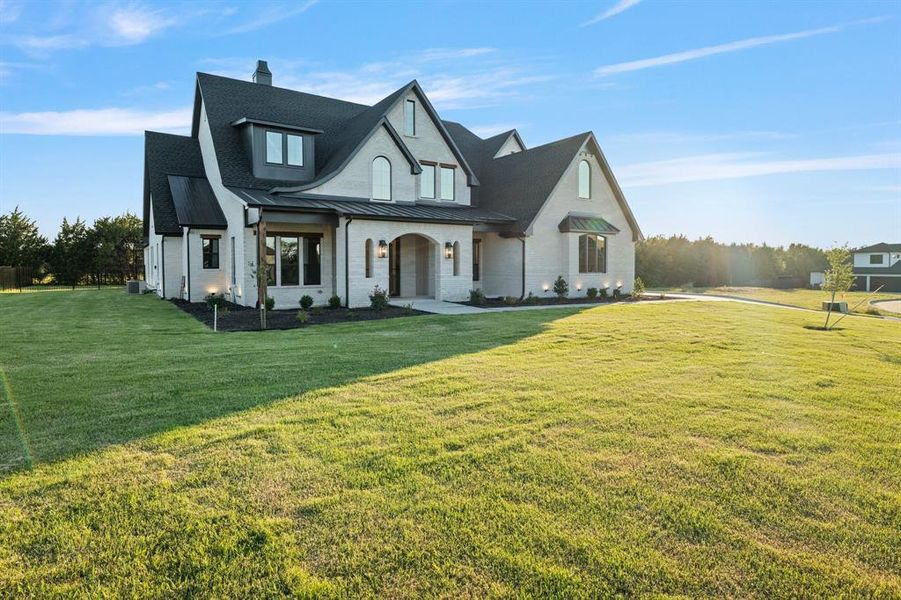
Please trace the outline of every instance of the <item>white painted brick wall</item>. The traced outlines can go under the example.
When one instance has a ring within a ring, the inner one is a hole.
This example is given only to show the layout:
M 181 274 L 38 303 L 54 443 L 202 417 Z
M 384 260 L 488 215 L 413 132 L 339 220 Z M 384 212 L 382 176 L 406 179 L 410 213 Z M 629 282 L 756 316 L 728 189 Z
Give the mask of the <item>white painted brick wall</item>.
M 391 124 L 401 136 L 405 143 L 417 160 L 430 161 L 457 165 L 455 172 L 455 204 L 470 205 L 470 190 L 467 184 L 467 176 L 450 148 L 447 144 L 415 93 L 411 92 L 397 102 L 388 113 L 388 119 Z M 404 106 L 407 98 L 416 102 L 416 136 L 405 136 Z M 419 181 L 417 176 L 417 197 L 420 197 Z M 440 179 L 440 175 L 436 171 L 436 180 Z
M 533 224 L 533 234 L 526 240 L 527 291 L 543 297 L 551 295 L 554 280 L 561 274 L 570 285 L 570 296 L 584 296 L 588 287 L 614 287 L 621 283 L 625 293 L 631 292 L 635 276 L 634 265 L 634 245 L 630 226 L 618 204 L 595 156 L 587 155 L 591 168 L 591 199 L 578 198 L 578 163 L 584 156 L 577 156 L 568 168 L 563 177 Z M 607 272 L 602 274 L 578 274 L 578 234 L 561 234 L 557 226 L 569 212 L 599 215 L 619 229 L 619 234 L 607 236 Z M 551 291 L 545 293 L 543 287 L 548 285 Z M 576 289 L 581 284 L 581 292 Z
M 412 202 L 416 199 L 417 176 L 411 174 L 411 166 L 385 128 L 380 127 L 341 172 L 328 181 L 307 191 L 311 193 L 362 198 L 371 198 L 372 161 L 378 156 L 385 156 L 391 163 L 392 200 Z
M 436 244 L 434 261 L 437 278 L 437 299 L 456 301 L 468 299 L 472 283 L 471 245 L 472 241 L 471 227 L 467 225 L 456 225 L 362 220 L 358 218 L 353 220 L 349 227 L 350 281 L 350 293 L 351 307 L 369 306 L 369 294 L 376 285 L 388 291 L 389 277 L 389 258 L 377 258 L 378 241 L 384 240 L 389 244 L 394 238 L 408 234 L 418 234 L 430 239 Z M 444 247 L 447 241 L 452 242 L 459 241 L 461 250 L 459 275 L 453 276 L 453 260 L 445 258 Z M 374 247 L 373 270 L 371 278 L 365 278 L 365 241 L 372 238 Z M 343 255 L 343 233 L 339 238 L 340 253 L 337 276 L 343 291 L 344 268 Z M 406 249 L 402 245 L 401 254 L 405 255 Z M 339 231 L 345 230 L 343 224 Z

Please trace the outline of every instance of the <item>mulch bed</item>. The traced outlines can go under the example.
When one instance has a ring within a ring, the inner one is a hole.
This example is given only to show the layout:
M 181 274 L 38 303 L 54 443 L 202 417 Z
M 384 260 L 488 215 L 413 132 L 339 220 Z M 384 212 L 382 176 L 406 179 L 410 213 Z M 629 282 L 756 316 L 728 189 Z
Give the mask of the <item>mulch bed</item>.
M 573 304 L 606 304 L 624 302 L 642 302 L 657 301 L 661 300 L 660 296 L 647 297 L 643 297 L 639 300 L 633 300 L 629 297 L 623 297 L 615 298 L 611 297 L 603 298 L 597 297 L 593 299 L 585 297 L 558 298 L 554 296 L 538 298 L 533 296 L 531 301 L 509 303 L 502 297 L 494 297 L 486 298 L 484 303 L 480 304 L 475 304 L 468 301 L 459 303 L 461 304 L 483 308 L 495 308 L 511 306 L 563 306 Z M 674 299 L 680 299 L 667 297 L 661 298 L 667 300 Z
M 302 328 L 320 324 L 365 321 L 424 315 L 429 313 L 400 307 L 389 306 L 380 311 L 367 308 L 358 308 L 350 309 L 344 308 L 332 309 L 317 307 L 310 309 L 308 322 L 302 323 L 296 319 L 299 309 L 267 311 L 267 330 L 278 330 Z M 228 302 L 228 309 L 226 313 L 220 309 L 217 327 L 219 331 L 260 331 L 260 312 L 257 308 L 235 305 Z M 213 327 L 213 310 L 205 303 L 193 303 L 182 300 L 172 299 L 171 302 L 179 308 L 211 328 Z

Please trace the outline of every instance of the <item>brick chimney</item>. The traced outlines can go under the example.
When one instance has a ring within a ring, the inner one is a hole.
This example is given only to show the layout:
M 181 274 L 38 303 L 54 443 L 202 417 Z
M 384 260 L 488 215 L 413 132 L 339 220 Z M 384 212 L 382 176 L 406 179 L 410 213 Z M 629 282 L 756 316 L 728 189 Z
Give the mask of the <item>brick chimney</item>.
M 253 74 L 253 82 L 263 85 L 272 86 L 272 74 L 268 67 L 267 61 L 259 60 L 258 59 L 256 69 Z

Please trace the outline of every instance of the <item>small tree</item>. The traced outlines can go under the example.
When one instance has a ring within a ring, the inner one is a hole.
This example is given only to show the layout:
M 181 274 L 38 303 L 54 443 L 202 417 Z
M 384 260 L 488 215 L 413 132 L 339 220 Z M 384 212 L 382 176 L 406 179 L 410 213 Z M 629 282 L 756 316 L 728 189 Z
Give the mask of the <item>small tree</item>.
M 636 277 L 633 284 L 632 299 L 637 300 L 641 298 L 645 291 L 645 287 L 644 283 L 640 277 Z
M 567 296 L 569 289 L 568 284 L 561 274 L 555 281 L 553 286 L 553 290 L 556 295 L 559 299 L 563 299 Z
M 831 293 L 831 297 L 824 328 L 828 330 L 833 305 L 837 293 L 844 293 L 850 290 L 855 281 L 850 253 L 846 246 L 829 249 L 825 254 L 830 267 L 825 271 L 822 289 Z

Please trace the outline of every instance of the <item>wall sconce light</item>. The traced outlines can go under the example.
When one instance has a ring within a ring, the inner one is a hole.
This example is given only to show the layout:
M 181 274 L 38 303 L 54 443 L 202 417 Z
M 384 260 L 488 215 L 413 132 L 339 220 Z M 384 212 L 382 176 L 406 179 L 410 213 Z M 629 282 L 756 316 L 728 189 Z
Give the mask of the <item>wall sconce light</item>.
M 548 284 L 544 284 L 543 286 L 543 290 L 544 292 L 548 292 L 549 290 L 549 286 Z
M 619 289 L 623 287 L 623 282 L 618 280 L 616 288 Z
M 578 283 L 576 286 L 576 290 L 579 291 L 581 291 L 582 287 L 581 283 Z
M 384 240 L 380 240 L 378 244 L 378 249 L 377 254 L 379 258 L 384 258 L 387 256 L 388 248 L 388 243 Z
M 446 242 L 445 245 L 445 256 L 448 260 L 449 259 L 453 258 L 453 244 L 450 242 Z

